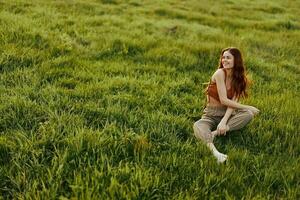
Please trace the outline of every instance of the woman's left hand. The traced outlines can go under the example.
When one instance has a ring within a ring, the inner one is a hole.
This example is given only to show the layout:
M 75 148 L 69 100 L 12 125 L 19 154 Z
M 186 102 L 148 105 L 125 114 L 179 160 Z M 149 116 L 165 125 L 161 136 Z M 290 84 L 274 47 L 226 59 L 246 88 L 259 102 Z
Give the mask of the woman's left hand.
M 218 125 L 217 128 L 217 134 L 220 135 L 226 135 L 227 127 L 226 123 L 225 123 L 221 121 Z

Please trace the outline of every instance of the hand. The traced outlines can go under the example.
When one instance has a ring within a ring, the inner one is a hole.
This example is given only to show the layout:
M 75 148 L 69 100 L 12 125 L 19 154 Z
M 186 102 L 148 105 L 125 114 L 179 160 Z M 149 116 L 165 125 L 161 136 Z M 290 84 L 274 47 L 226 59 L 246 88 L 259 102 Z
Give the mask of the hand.
M 261 111 L 253 106 L 247 106 L 247 109 L 251 111 L 255 116 L 257 114 Z
M 222 121 L 218 124 L 217 129 L 217 134 L 220 135 L 226 135 L 227 127 L 226 123 L 225 123 Z

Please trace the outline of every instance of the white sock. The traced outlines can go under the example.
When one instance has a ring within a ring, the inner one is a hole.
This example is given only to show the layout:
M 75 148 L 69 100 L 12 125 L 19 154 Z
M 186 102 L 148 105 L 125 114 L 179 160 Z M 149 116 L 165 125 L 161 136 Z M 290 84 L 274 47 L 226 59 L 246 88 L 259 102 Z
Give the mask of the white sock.
M 207 145 L 212 152 L 213 154 L 216 158 L 218 163 L 222 163 L 226 161 L 228 156 L 225 154 L 219 152 L 216 148 L 213 143 L 207 143 Z

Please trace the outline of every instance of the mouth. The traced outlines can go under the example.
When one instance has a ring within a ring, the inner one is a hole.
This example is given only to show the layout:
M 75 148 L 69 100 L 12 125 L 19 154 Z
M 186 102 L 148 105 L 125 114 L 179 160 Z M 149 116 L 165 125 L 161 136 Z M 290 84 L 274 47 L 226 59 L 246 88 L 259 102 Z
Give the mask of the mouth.
M 223 67 L 227 68 L 231 68 L 233 67 L 229 64 L 231 63 L 223 63 Z

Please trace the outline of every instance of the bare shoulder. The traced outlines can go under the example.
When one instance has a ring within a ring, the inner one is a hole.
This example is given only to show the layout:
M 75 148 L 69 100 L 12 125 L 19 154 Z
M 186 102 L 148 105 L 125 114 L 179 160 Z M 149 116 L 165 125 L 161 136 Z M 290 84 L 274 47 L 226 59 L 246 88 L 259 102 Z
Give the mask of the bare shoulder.
M 224 78 L 225 76 L 225 74 L 223 70 L 221 69 L 217 69 L 213 75 L 212 78 L 212 79 L 214 82 L 216 78 Z

